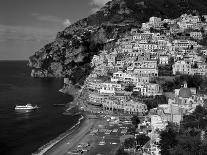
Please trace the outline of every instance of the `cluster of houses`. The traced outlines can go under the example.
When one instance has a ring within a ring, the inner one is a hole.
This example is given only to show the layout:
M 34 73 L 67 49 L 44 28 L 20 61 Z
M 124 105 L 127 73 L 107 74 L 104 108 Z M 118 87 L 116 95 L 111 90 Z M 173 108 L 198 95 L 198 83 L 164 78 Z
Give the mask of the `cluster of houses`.
M 204 58 L 207 54 L 207 49 L 200 44 L 207 31 L 207 16 L 196 16 L 184 14 L 176 19 L 163 19 L 156 17 L 151 17 L 147 23 L 143 23 L 140 29 L 135 28 L 131 30 L 130 34 L 127 36 L 118 40 L 114 48 L 109 51 L 101 51 L 99 55 L 94 55 L 91 64 L 94 69 L 85 82 L 85 86 L 88 90 L 88 103 L 96 106 L 100 106 L 104 110 L 108 110 L 116 112 L 121 112 L 129 114 L 148 115 L 151 119 L 152 132 L 154 133 L 158 130 L 163 130 L 166 126 L 168 122 L 173 122 L 178 124 L 182 121 L 183 116 L 193 112 L 198 104 L 203 106 L 204 102 L 203 96 L 198 94 L 195 88 L 188 88 L 187 83 L 184 84 L 180 89 L 176 89 L 168 99 L 168 104 L 164 104 L 160 103 L 157 108 L 151 109 L 148 113 L 147 105 L 140 101 L 134 101 L 131 96 L 134 94 L 138 94 L 142 97 L 153 97 L 163 95 L 163 91 L 160 85 L 155 80 L 159 75 L 159 66 L 172 66 L 172 75 L 194 75 L 207 76 L 207 65 Z
M 105 109 L 114 110 L 118 110 L 130 113 L 138 113 L 143 114 L 147 111 L 145 103 L 132 101 L 130 97 L 134 92 L 145 97 L 161 95 L 163 94 L 161 86 L 153 81 L 159 76 L 159 66 L 165 66 L 172 65 L 172 75 L 182 74 L 206 76 L 207 70 L 207 65 L 203 56 L 206 55 L 207 51 L 203 46 L 199 44 L 199 40 L 202 40 L 207 28 L 206 16 L 203 16 L 203 20 L 200 16 L 198 16 L 184 14 L 177 19 L 163 19 L 156 17 L 151 17 L 147 23 L 143 23 L 141 29 L 136 29 L 138 28 L 131 29 L 130 35 L 120 39 L 116 43 L 115 48 L 108 51 L 101 51 L 99 55 L 95 55 L 92 60 L 91 64 L 94 68 L 94 70 L 86 80 L 86 86 L 90 91 L 88 99 L 91 104 L 101 106 Z M 170 98 L 168 102 L 173 102 Z

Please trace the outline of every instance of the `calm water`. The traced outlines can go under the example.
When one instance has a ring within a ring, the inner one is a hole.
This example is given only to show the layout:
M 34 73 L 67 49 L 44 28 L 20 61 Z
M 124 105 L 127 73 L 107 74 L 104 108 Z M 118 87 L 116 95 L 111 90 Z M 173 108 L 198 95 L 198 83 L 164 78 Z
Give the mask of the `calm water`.
M 78 120 L 80 116 L 74 117 L 61 115 L 64 109 L 63 107 L 53 107 L 53 104 L 64 103 L 71 101 L 72 97 L 67 95 L 63 95 L 57 91 L 62 87 L 63 81 L 60 79 L 34 79 L 30 77 L 30 70 L 27 66 L 27 62 L 0 62 L 0 155 L 26 155 L 30 154 L 35 151 L 41 146 L 54 138 L 74 125 Z M 18 113 L 14 111 L 15 104 L 25 104 L 27 103 L 30 102 L 34 105 L 42 107 L 36 111 L 29 113 Z

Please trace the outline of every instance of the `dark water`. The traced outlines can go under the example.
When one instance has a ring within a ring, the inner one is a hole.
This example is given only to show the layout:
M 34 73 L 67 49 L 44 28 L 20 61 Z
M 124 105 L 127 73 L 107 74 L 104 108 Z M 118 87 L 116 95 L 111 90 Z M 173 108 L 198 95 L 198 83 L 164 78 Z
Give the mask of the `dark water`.
M 74 125 L 78 121 L 79 117 L 63 116 L 62 113 L 64 109 L 63 107 L 53 107 L 53 104 L 66 103 L 72 100 L 71 96 L 61 94 L 57 91 L 62 87 L 63 81 L 62 79 L 34 79 L 30 77 L 30 70 L 27 66 L 27 62 L 0 62 L 0 155 L 27 155 L 35 152 L 38 148 L 54 138 Z M 34 105 L 42 107 L 36 111 L 29 113 L 18 113 L 14 111 L 15 104 L 25 104 L 27 103 L 30 102 Z

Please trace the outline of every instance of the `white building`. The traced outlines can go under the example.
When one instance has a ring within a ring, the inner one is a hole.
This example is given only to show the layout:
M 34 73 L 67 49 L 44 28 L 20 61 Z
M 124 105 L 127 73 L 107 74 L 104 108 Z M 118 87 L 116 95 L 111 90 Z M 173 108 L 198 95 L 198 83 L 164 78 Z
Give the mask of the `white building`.
M 201 32 L 190 32 L 190 37 L 192 37 L 192 38 L 201 40 L 203 37 Z
M 162 19 L 157 17 L 152 17 L 149 19 L 149 23 L 153 25 L 153 27 L 160 27 L 162 23 Z
M 161 86 L 158 84 L 149 83 L 147 84 L 137 84 L 136 87 L 134 87 L 133 91 L 135 92 L 137 92 L 135 91 L 140 92 L 141 95 L 146 96 L 151 96 L 162 95 L 162 91 L 163 93 Z
M 183 49 L 187 48 L 196 47 L 198 46 L 197 42 L 192 41 L 188 40 L 174 40 L 173 42 L 173 46 L 175 46 L 175 48 L 185 48 Z
M 102 88 L 101 86 L 100 93 L 103 94 L 115 94 L 115 92 L 122 89 L 122 88 L 121 84 L 113 83 L 102 83 Z
M 153 131 L 158 130 L 164 130 L 168 124 L 168 123 L 164 121 L 161 117 L 162 116 L 156 115 L 151 115 L 151 127 Z
M 173 75 L 180 74 L 194 75 L 193 74 L 191 67 L 191 64 L 190 63 L 183 60 L 182 60 L 180 61 L 174 62 L 176 63 L 172 66 L 173 68 Z
M 162 65 L 168 65 L 169 61 L 169 59 L 168 55 L 160 55 L 159 58 L 159 64 Z

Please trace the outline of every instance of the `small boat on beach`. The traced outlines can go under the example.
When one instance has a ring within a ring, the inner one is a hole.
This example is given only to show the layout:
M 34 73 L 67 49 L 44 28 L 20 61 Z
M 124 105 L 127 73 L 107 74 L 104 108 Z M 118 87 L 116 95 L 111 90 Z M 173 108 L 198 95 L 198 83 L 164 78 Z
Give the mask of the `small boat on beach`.
M 33 106 L 31 104 L 27 104 L 25 105 L 17 105 L 15 106 L 15 110 L 34 110 L 39 108 L 37 105 Z

